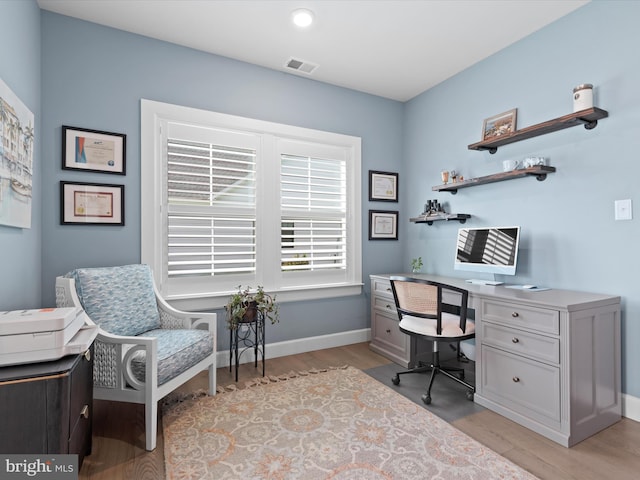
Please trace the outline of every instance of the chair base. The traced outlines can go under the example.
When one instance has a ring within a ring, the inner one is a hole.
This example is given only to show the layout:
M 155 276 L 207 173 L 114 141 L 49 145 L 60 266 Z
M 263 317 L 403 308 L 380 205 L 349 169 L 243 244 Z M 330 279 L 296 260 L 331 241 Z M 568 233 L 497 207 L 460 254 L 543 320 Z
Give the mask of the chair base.
M 428 365 L 419 362 L 417 367 L 405 371 L 397 372 L 395 376 L 391 380 L 394 385 L 400 385 L 400 375 L 411 373 L 422 373 L 431 371 L 427 392 L 421 396 L 422 401 L 428 405 L 432 403 L 431 391 L 436 375 L 441 374 L 457 382 L 467 388 L 466 397 L 468 401 L 473 401 L 475 392 L 475 387 L 464 380 L 465 372 L 463 368 L 449 367 L 442 366 L 439 361 L 439 354 L 435 350 L 433 362 Z

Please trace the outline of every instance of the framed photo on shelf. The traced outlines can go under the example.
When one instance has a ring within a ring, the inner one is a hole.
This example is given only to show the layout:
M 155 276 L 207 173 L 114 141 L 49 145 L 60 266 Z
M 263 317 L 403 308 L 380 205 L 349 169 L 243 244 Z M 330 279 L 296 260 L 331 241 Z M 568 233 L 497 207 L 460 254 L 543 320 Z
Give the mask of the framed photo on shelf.
M 398 211 L 391 211 L 369 210 L 369 240 L 398 240 Z
M 369 170 L 369 201 L 379 201 L 398 202 L 398 174 L 390 172 L 373 171 Z
M 516 123 L 517 109 L 513 109 L 495 116 L 485 119 L 483 123 L 482 140 L 490 140 L 511 134 L 516 131 Z
M 126 175 L 126 134 L 121 134 L 66 126 L 62 126 L 62 168 L 69 170 L 83 170 L 122 175 Z
M 124 185 L 98 184 L 60 181 L 60 205 L 61 212 L 60 224 L 65 225 L 113 225 L 124 226 Z

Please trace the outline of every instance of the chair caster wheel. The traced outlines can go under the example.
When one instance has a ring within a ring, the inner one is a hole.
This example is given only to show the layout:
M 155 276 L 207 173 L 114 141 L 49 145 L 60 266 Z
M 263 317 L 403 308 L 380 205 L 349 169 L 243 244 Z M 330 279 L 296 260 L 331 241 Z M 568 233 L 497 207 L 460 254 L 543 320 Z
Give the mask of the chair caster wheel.
M 399 385 L 400 381 L 400 379 L 399 375 L 395 375 L 397 376 L 393 377 L 391 381 L 392 381 L 393 385 Z
M 474 400 L 474 393 L 472 391 L 468 391 L 467 390 L 466 395 L 467 400 L 472 401 Z
M 421 398 L 423 402 L 427 405 L 431 404 L 431 396 L 427 394 L 423 394 Z

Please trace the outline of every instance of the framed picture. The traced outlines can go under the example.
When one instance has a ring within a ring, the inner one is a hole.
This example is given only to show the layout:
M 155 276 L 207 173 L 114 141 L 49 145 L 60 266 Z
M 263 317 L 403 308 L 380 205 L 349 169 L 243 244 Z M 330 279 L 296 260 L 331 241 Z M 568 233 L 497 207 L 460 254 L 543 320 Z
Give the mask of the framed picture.
M 485 119 L 483 123 L 482 138 L 484 140 L 489 140 L 514 133 L 516 130 L 516 117 L 517 109 L 513 109 L 495 116 Z
M 398 174 L 396 173 L 376 171 L 369 171 L 369 201 L 381 201 L 398 202 Z
M 83 170 L 122 175 L 126 175 L 126 135 L 115 133 L 66 126 L 62 126 L 62 168 L 70 170 Z
M 389 211 L 369 210 L 369 240 L 398 240 L 398 230 L 397 226 L 398 220 L 398 211 Z
M 61 224 L 66 225 L 77 224 L 86 225 L 124 225 L 124 185 L 96 184 L 60 181 Z

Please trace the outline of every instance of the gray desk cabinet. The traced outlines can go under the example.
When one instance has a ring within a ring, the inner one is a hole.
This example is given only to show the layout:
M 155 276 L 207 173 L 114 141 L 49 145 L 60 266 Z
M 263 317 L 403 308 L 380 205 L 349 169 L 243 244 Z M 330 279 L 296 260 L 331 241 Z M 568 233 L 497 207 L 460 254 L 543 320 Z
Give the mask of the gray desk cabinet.
M 451 284 L 469 290 L 470 307 L 475 310 L 476 324 L 476 402 L 564 446 L 570 447 L 621 419 L 621 408 L 620 297 L 616 296 L 564 290 L 531 291 L 511 289 L 505 287 L 468 284 L 461 279 L 418 274 L 414 276 Z M 389 276 L 375 276 L 379 282 Z M 373 333 L 372 350 L 377 336 Z

